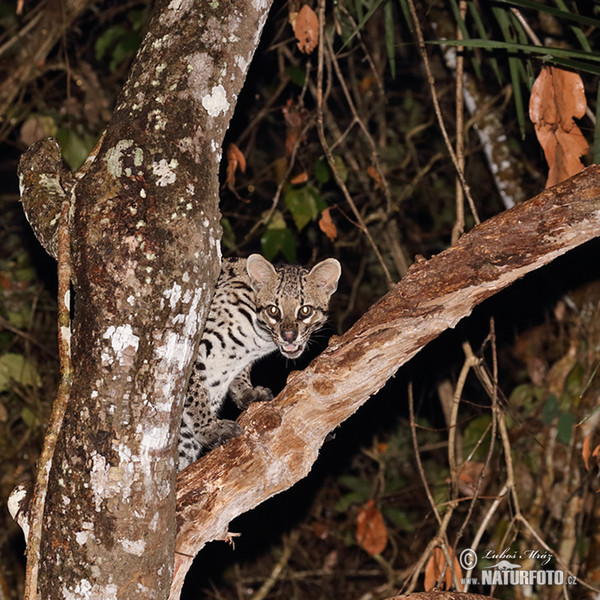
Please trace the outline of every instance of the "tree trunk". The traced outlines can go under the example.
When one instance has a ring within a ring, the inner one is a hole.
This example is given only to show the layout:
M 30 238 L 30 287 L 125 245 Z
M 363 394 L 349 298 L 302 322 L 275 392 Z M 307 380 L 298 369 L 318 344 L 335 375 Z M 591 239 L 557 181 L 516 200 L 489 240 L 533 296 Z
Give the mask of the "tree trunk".
M 40 552 L 39 597 L 97 600 L 128 598 L 167 598 L 171 582 L 175 536 L 175 496 L 176 446 L 186 381 L 220 266 L 220 216 L 218 208 L 218 175 L 222 141 L 268 12 L 270 1 L 204 2 L 189 0 L 159 0 L 149 27 L 98 154 L 82 179 L 75 184 L 71 239 L 76 287 L 72 350 L 74 380 L 49 479 Z M 40 145 L 23 160 L 24 204 L 33 227 L 43 239 L 51 228 L 45 197 L 34 192 L 49 179 L 38 168 Z
M 276 494 L 287 489 L 308 474 L 327 434 L 338 426 L 380 389 L 391 376 L 429 342 L 470 314 L 475 306 L 520 278 L 600 234 L 600 166 L 594 165 L 567 181 L 508 211 L 504 212 L 474 228 L 449 249 L 427 261 L 416 263 L 398 285 L 377 303 L 344 335 L 331 340 L 328 348 L 303 371 L 291 374 L 283 391 L 273 402 L 251 405 L 240 419 L 244 434 L 215 450 L 181 472 L 178 477 L 178 530 L 175 574 L 171 598 L 179 598 L 184 577 L 194 557 L 208 541 L 228 539 L 228 525 L 235 518 Z

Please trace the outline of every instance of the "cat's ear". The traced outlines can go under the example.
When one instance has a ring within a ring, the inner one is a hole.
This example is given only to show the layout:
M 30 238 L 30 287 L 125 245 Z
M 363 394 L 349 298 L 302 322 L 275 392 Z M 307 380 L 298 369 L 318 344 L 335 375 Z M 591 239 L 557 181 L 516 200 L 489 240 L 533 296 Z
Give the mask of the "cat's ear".
M 323 288 L 330 296 L 336 291 L 339 278 L 341 274 L 341 266 L 338 260 L 330 258 L 319 263 L 312 268 L 307 277 L 314 282 L 317 286 Z
M 276 272 L 272 264 L 259 254 L 251 254 L 247 259 L 247 263 L 246 267 L 250 280 L 251 285 L 254 291 L 257 292 L 267 284 L 274 281 L 277 276 Z

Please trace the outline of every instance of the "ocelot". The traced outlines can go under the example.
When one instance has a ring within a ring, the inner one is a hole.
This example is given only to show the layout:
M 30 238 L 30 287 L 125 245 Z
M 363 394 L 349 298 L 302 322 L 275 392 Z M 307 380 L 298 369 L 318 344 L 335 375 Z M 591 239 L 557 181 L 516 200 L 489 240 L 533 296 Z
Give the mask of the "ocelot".
M 327 259 L 308 269 L 293 265 L 274 266 L 260 255 L 252 254 L 246 259 L 225 259 L 223 263 L 188 386 L 178 445 L 180 470 L 196 460 L 204 452 L 222 444 L 241 433 L 241 428 L 235 421 L 217 418 L 227 394 L 241 410 L 254 401 L 269 400 L 273 397 L 270 390 L 261 386 L 253 387 L 249 378 L 252 364 L 262 357 L 278 349 L 284 357 L 295 359 L 302 354 L 312 333 L 326 322 L 330 297 L 336 290 L 341 271 L 340 263 L 334 259 Z

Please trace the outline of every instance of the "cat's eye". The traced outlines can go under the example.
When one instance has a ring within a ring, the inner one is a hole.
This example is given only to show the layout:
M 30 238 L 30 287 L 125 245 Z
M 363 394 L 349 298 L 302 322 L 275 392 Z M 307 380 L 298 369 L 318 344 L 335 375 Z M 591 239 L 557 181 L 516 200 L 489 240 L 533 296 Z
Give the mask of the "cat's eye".
M 280 318 L 280 311 L 278 307 L 274 305 L 270 305 L 266 307 L 266 312 L 268 316 L 272 319 L 277 320 Z
M 314 310 L 312 306 L 308 305 L 303 305 L 299 310 L 299 316 L 304 319 L 308 318 L 309 317 L 313 314 Z

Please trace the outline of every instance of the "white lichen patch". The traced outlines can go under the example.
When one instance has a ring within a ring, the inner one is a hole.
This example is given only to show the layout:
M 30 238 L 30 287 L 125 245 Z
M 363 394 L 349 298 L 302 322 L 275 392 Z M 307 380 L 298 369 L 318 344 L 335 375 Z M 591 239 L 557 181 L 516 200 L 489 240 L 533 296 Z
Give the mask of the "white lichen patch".
M 82 600 L 89 597 L 92 590 L 92 585 L 87 579 L 83 579 L 77 583 L 74 589 L 69 588 L 65 585 L 62 590 L 64 600 Z
M 92 541 L 94 538 L 93 531 L 94 527 L 93 523 L 85 520 L 82 524 L 82 530 L 75 533 L 75 539 L 79 545 L 84 545 L 91 537 Z
M 120 543 L 123 548 L 125 552 L 141 557 L 144 553 L 146 548 L 146 542 L 141 539 L 133 541 L 123 539 L 125 540 L 120 540 Z
M 177 304 L 181 298 L 181 294 L 182 290 L 180 285 L 176 281 L 169 290 L 168 289 L 163 292 L 163 296 L 169 300 L 170 309 L 174 310 L 176 308 Z
M 171 331 L 166 331 L 163 339 L 163 343 L 155 348 L 155 353 L 160 360 L 164 360 L 167 363 L 176 367 L 176 369 L 181 370 L 192 353 L 193 348 L 191 342 L 186 340 L 176 333 Z M 176 315 L 173 320 L 176 322 L 181 322 L 180 315 Z M 186 317 L 183 318 L 187 321 Z
M 221 84 L 213 87 L 210 94 L 208 94 L 202 97 L 202 104 L 210 116 L 216 117 L 223 113 L 227 112 L 229 110 L 230 106 L 225 90 Z
M 134 334 L 130 325 L 126 324 L 117 327 L 113 326 L 109 326 L 103 335 L 103 339 L 110 339 L 112 348 L 115 354 L 116 359 L 120 365 L 131 365 L 139 346 L 139 337 Z M 103 366 L 111 362 L 111 358 L 105 350 L 101 357 Z
M 176 181 L 176 174 L 175 170 L 178 165 L 177 159 L 171 159 L 168 163 L 166 159 L 162 159 L 158 162 L 153 162 L 152 167 L 153 174 L 158 177 L 157 184 L 162 187 L 172 184 Z
M 235 63 L 238 67 L 242 73 L 242 75 L 245 75 L 249 64 L 249 61 L 245 58 L 239 55 L 237 55 L 234 60 Z
M 115 147 L 109 149 L 105 155 L 104 160 L 106 163 L 108 172 L 113 176 L 117 178 L 121 177 L 123 173 L 123 167 L 122 160 L 124 151 L 133 145 L 133 140 L 120 140 Z
M 142 165 L 143 161 L 143 149 L 138 147 L 134 150 L 134 166 L 138 167 Z
M 100 512 L 102 508 L 102 503 L 108 496 L 107 492 L 108 488 L 108 479 L 109 467 L 106 461 L 105 457 L 95 452 L 91 457 L 92 463 L 92 467 L 90 471 L 90 485 L 93 495 L 96 512 Z

